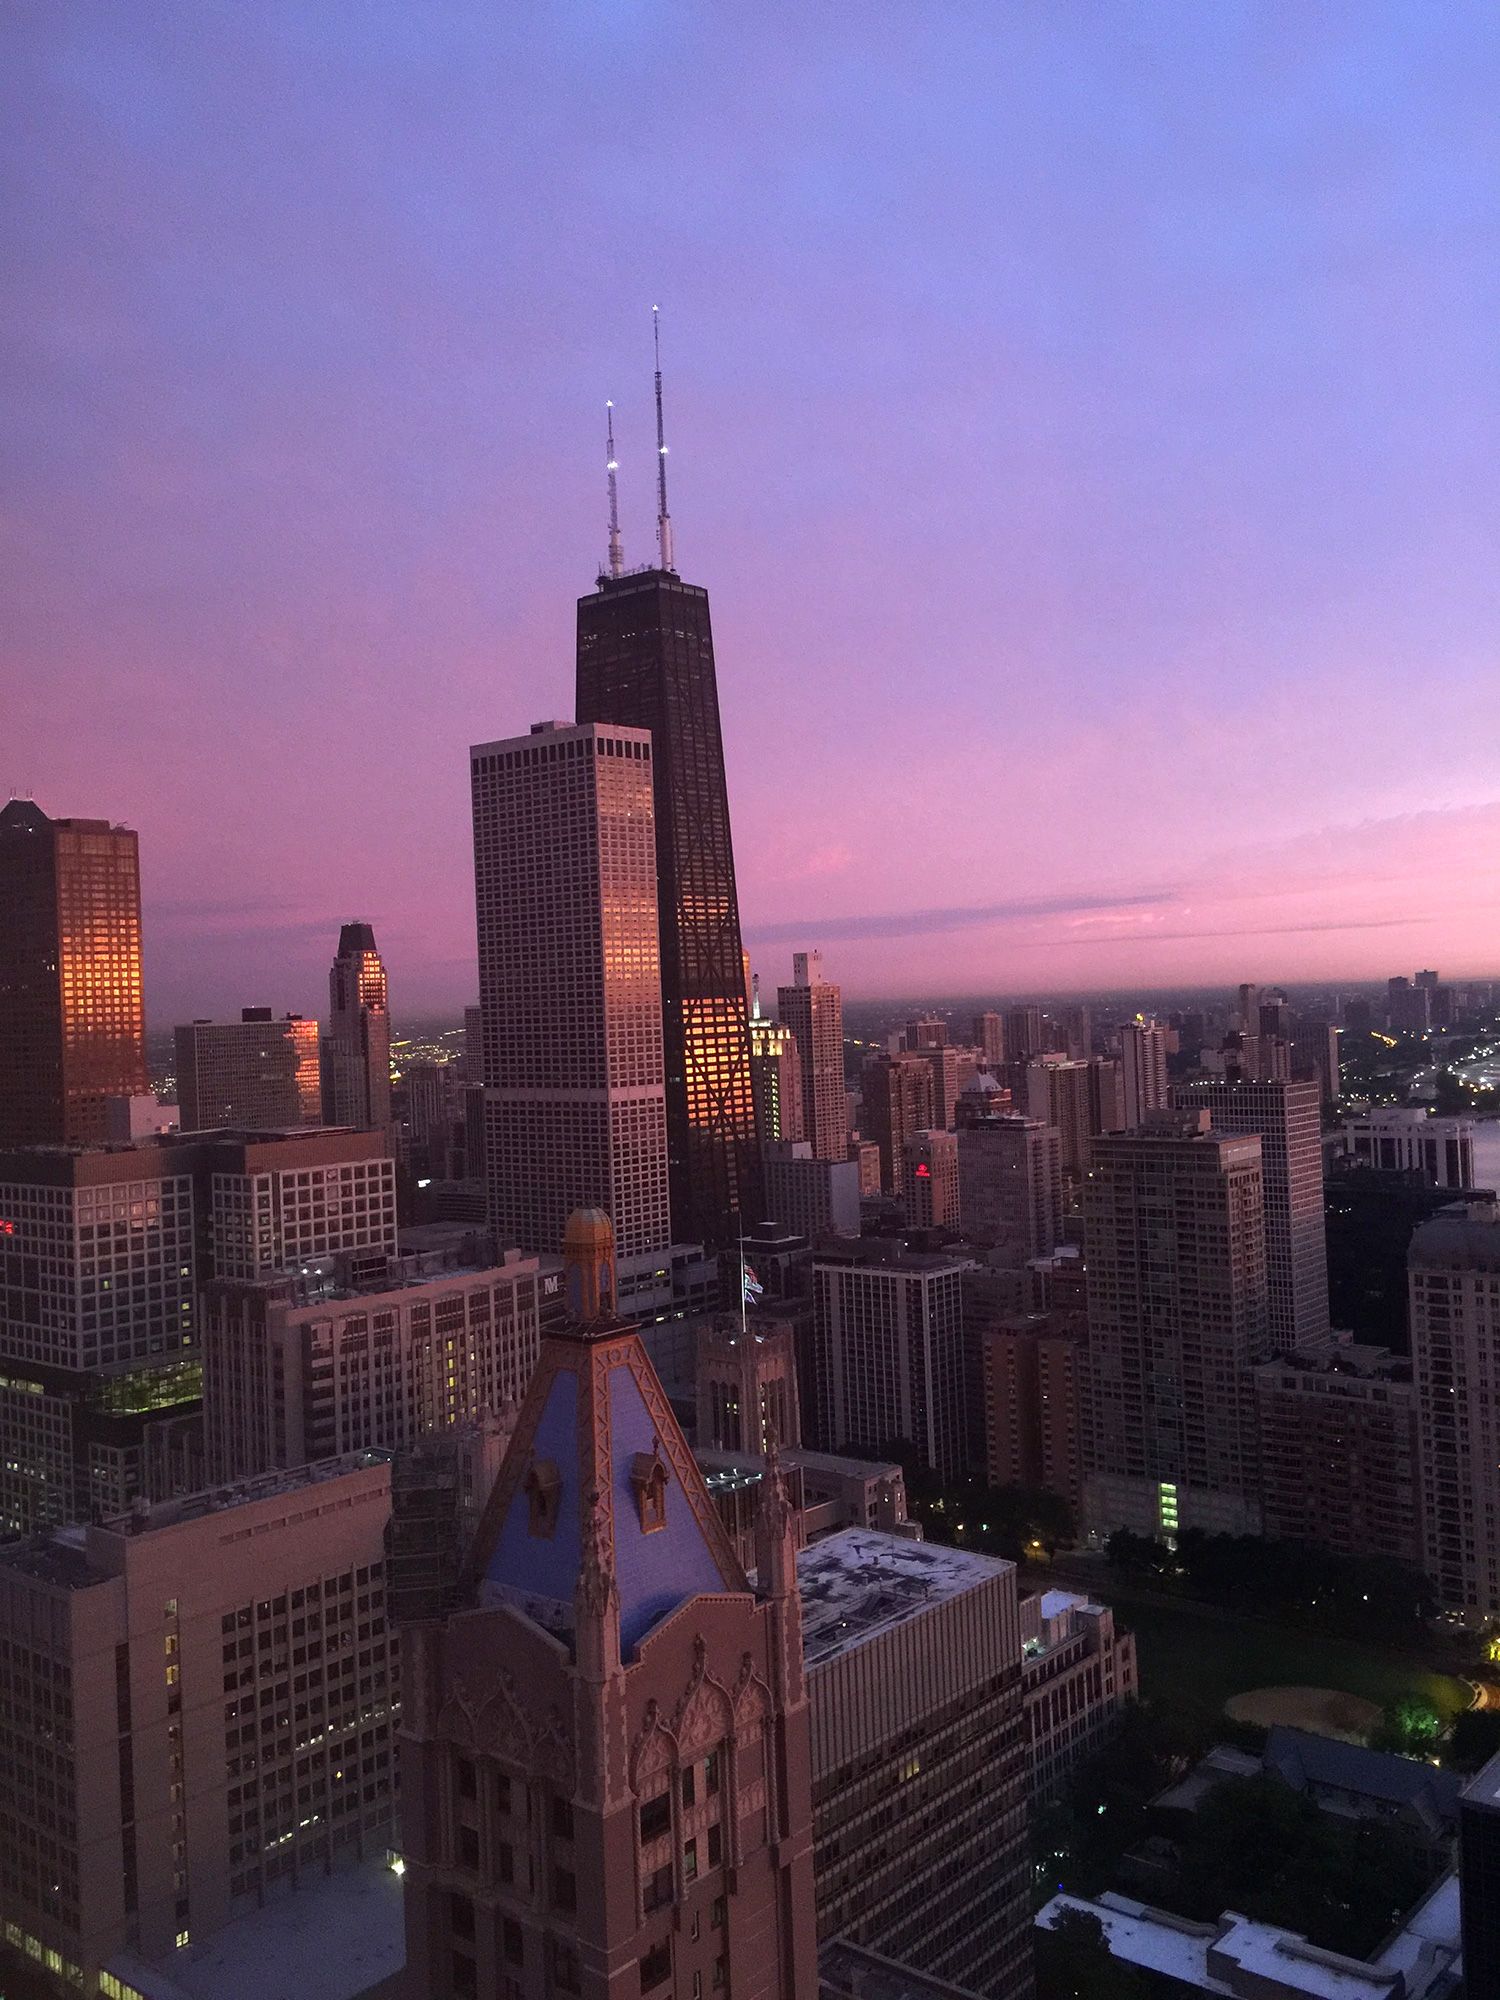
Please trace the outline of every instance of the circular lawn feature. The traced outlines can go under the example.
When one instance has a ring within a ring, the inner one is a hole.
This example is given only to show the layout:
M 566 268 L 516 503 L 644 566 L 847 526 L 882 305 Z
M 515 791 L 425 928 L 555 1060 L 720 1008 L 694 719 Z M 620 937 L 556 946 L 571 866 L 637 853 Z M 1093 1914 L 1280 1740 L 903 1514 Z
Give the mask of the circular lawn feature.
M 1225 1712 L 1232 1720 L 1252 1723 L 1264 1727 L 1283 1725 L 1363 1745 L 1382 1718 L 1378 1705 L 1355 1695 L 1324 1688 L 1297 1686 L 1281 1686 L 1256 1689 L 1231 1697 L 1225 1705 Z

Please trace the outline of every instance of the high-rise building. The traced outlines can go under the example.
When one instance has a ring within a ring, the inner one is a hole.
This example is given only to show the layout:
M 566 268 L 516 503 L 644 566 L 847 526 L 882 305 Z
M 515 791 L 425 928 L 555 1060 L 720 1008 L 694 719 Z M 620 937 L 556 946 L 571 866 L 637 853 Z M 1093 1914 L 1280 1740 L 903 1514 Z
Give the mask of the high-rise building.
M 1412 1356 L 1419 1420 L 1418 1459 L 1425 1570 L 1442 1606 L 1487 1618 L 1500 1611 L 1500 1524 L 1496 1520 L 1495 1467 L 1500 1461 L 1500 1223 L 1493 1203 L 1476 1201 L 1441 1214 L 1414 1230 L 1408 1254 Z
M 1387 1022 L 1392 1031 L 1399 1034 L 1425 1035 L 1431 1025 L 1432 987 L 1414 983 L 1403 976 L 1395 976 L 1388 981 L 1387 998 Z
M 137 833 L 101 820 L 52 820 L 29 800 L 13 799 L 0 811 L 0 1147 L 101 1142 L 108 1136 L 108 1100 L 143 1095 L 147 1090 L 142 989 L 139 859 Z
M 568 1324 L 546 1341 L 471 1555 L 468 1603 L 443 1622 L 413 1626 L 403 1639 L 402 1803 L 409 1975 L 423 1991 L 493 2000 L 543 1992 L 606 2000 L 629 1994 L 680 2000 L 722 1992 L 749 2000 L 803 2000 L 817 1991 L 808 1700 L 797 1584 L 795 1518 L 774 1452 L 762 1483 L 754 1586 L 747 1579 L 635 1329 L 615 1317 L 612 1236 L 605 1216 L 579 1212 L 566 1231 Z
M 388 1130 L 391 1122 L 390 1029 L 387 977 L 370 924 L 356 921 L 341 926 L 338 950 L 330 972 L 330 1016 L 322 1050 L 323 1117 L 326 1123 L 357 1129 Z
M 802 1066 L 802 1096 L 805 1137 L 812 1143 L 814 1158 L 833 1162 L 846 1158 L 849 1124 L 845 1085 L 841 988 L 822 978 L 821 954 L 814 951 L 793 954 L 793 984 L 778 989 L 779 1018 L 794 1033 Z
M 1253 1035 L 1259 1033 L 1259 1017 L 1261 989 L 1257 983 L 1248 982 L 1240 984 L 1238 992 L 1237 1021 L 1240 1032 Z
M 1120 1026 L 1120 1034 L 1124 1127 L 1129 1130 L 1139 1126 L 1146 1112 L 1163 1108 L 1167 1105 L 1167 1028 L 1157 1022 L 1138 1019 Z
M 1265 1362 L 1255 1370 L 1263 1532 L 1269 1537 L 1313 1542 L 1352 1557 L 1382 1556 L 1416 1569 L 1424 1564 L 1418 1513 L 1418 1404 L 1409 1365 L 1379 1350 L 1347 1343 L 1322 1356 Z
M 1319 1086 L 1315 1081 L 1224 1079 L 1173 1087 L 1172 1104 L 1190 1110 L 1208 1109 L 1215 1132 L 1258 1135 L 1262 1141 L 1269 1332 L 1274 1352 L 1315 1347 L 1329 1334 L 1329 1313 Z
M 905 1147 L 907 1139 L 916 1132 L 935 1127 L 933 1075 L 929 1061 L 919 1055 L 877 1056 L 866 1061 L 861 1072 L 861 1125 L 863 1137 L 879 1146 L 882 1182 L 885 1192 L 899 1196 L 905 1191 Z
M 765 1152 L 765 1199 L 772 1220 L 810 1239 L 829 1232 L 857 1237 L 860 1227 L 860 1168 L 855 1160 L 826 1161 L 813 1158 L 810 1142 L 770 1143 Z M 875 1193 L 879 1192 L 878 1153 L 874 1147 L 877 1167 Z
M 997 1012 L 988 1011 L 974 1015 L 971 1031 L 974 1044 L 980 1051 L 987 1066 L 993 1068 L 1004 1064 L 1007 1059 L 1003 1017 Z
M 948 1041 L 947 1024 L 942 1018 L 930 1014 L 911 1019 L 905 1025 L 902 1038 L 904 1049 L 910 1053 L 947 1046 Z
M 813 1267 L 815 1322 L 811 1353 L 812 1397 L 803 1396 L 803 1429 L 813 1443 L 829 1450 L 883 1448 L 899 1437 L 914 1446 L 924 1463 L 949 1480 L 963 1472 L 967 1459 L 963 1278 L 973 1260 L 957 1254 L 911 1253 L 890 1239 L 868 1239 L 839 1252 L 820 1250 Z
M 944 1130 L 933 1129 L 912 1134 L 905 1143 L 905 1198 L 906 1220 L 912 1228 L 954 1230 L 958 1225 L 960 1210 L 959 1154 L 957 1134 Z
M 548 1299 L 557 1297 L 559 1278 L 539 1258 L 512 1251 L 500 1265 L 420 1256 L 395 1260 L 393 1267 L 360 1283 L 323 1259 L 315 1273 L 208 1285 L 201 1301 L 206 1476 L 223 1482 L 365 1449 L 404 1450 L 429 1434 L 518 1404 L 537 1356 Z
M 1062 1171 L 1070 1180 L 1078 1180 L 1087 1172 L 1093 1140 L 1102 1132 L 1119 1130 L 1125 1124 L 1120 1063 L 1107 1059 L 1075 1060 L 1055 1054 L 1029 1064 L 1025 1072 L 1027 1110 L 1031 1118 L 1056 1128 L 1060 1136 Z
M 1134 1634 L 1116 1629 L 1112 1609 L 1059 1589 L 1023 1597 L 1020 1606 L 1029 1796 L 1033 1808 L 1062 1798 L 1078 1765 L 1096 1755 L 1116 1728 L 1123 1708 L 1139 1694 Z
M 661 989 L 672 1213 L 678 1236 L 724 1247 L 762 1213 L 760 1163 L 752 1092 L 743 958 L 708 594 L 678 577 L 666 550 L 661 568 L 599 577 L 597 589 L 578 602 L 576 710 L 580 723 L 619 725 L 650 732 L 655 787 Z M 783 1015 L 800 1040 L 799 1022 Z
M 1152 1113 L 1141 1131 L 1099 1137 L 1083 1194 L 1088 1282 L 1088 1421 L 1085 1432 L 1085 1506 L 1092 1527 L 1172 1535 L 1181 1527 L 1241 1533 L 1258 1531 L 1256 1424 L 1252 1368 L 1267 1357 L 1267 1295 L 1261 1140 L 1214 1131 L 1204 1111 Z
M 1291 1072 L 1296 1077 L 1313 1076 L 1319 1082 L 1321 1102 L 1326 1106 L 1336 1104 L 1342 1095 L 1340 1039 L 1343 1031 L 1336 1025 L 1320 1020 L 1304 1020 L 1297 1028 L 1290 1048 Z
M 196 1412 L 201 1391 L 197 1290 L 215 1278 L 257 1278 L 339 1253 L 379 1265 L 395 1250 L 395 1174 L 381 1135 L 306 1129 L 292 1134 L 169 1135 L 158 1141 L 109 1148 L 27 1149 L 0 1155 L 0 1536 L 117 1512 L 147 1488 L 151 1440 L 161 1427 Z
M 386 1852 L 391 1838 L 399 1678 L 385 1619 L 383 1534 L 389 1511 L 390 1465 L 365 1454 L 136 1510 L 92 1527 L 59 1529 L 0 1551 L 0 1896 L 0 1947 L 53 1972 L 57 1991 L 116 1996 L 184 1991 L 171 1976 L 191 1946 L 299 1884 L 322 1883 L 328 1870 Z M 287 1991 L 258 1983 L 226 1990 Z
M 322 1122 L 318 1023 L 295 1015 L 273 1018 L 270 1008 L 244 1008 L 239 1022 L 222 1023 L 200 1020 L 174 1029 L 175 1061 L 182 1131 L 228 1129 L 272 1131 Z
M 1500 1756 L 1495 1756 L 1467 1781 L 1459 1801 L 1459 1872 L 1462 1961 L 1462 1990 L 1467 2000 L 1500 2000 Z
M 991 1253 L 991 1261 L 1016 1270 L 1038 1257 L 1049 1255 L 1061 1239 L 1063 1211 L 1061 1139 L 1058 1129 L 1037 1119 L 999 1115 L 961 1125 L 957 1138 L 962 1227 L 968 1239 Z
M 497 1241 L 542 1253 L 560 1240 L 567 1218 L 580 1198 L 610 1214 L 622 1257 L 657 1251 L 672 1240 L 658 928 L 656 804 L 652 741 L 644 729 L 591 723 L 538 723 L 529 735 L 476 746 L 471 752 L 480 984 L 486 1070 L 486 1168 Z M 731 966 L 737 992 L 740 970 L 737 948 Z
M 1390 1172 L 1417 1173 L 1428 1186 L 1461 1190 L 1476 1186 L 1474 1152 L 1475 1120 L 1433 1116 L 1424 1107 L 1369 1109 L 1346 1120 L 1343 1129 L 1344 1149 L 1355 1164 Z
M 1021 1632 L 1014 1565 L 983 1555 L 852 1527 L 812 1544 L 797 1556 L 811 1713 L 817 1919 L 820 1939 L 846 1938 L 970 1993 L 1020 1998 L 1031 1992 L 1026 1728 L 1023 1709 Z M 929 1992 L 920 1978 L 908 1985 L 889 1970 L 867 1989 L 869 1996 Z
M 803 1066 L 796 1038 L 789 1025 L 763 1017 L 760 1011 L 758 976 L 753 980 L 750 1022 L 751 1073 L 758 1131 L 763 1149 L 776 1141 L 799 1142 L 807 1137 L 803 1087 Z
M 957 1050 L 944 1042 L 926 1046 L 918 1052 L 931 1070 L 933 1081 L 933 1119 L 936 1129 L 949 1130 L 956 1124 L 960 1086 L 960 1064 Z
M 1060 1494 L 1077 1508 L 1083 1496 L 1084 1324 L 1079 1315 L 1056 1311 L 1009 1315 L 984 1330 L 981 1337 L 986 1471 L 991 1485 L 1039 1488 Z
M 1006 1061 L 1010 1063 L 1028 1063 L 1041 1055 L 1046 1049 L 1045 1020 L 1040 1005 L 1024 1005 L 1008 1010 L 1005 1015 L 1003 1035 Z

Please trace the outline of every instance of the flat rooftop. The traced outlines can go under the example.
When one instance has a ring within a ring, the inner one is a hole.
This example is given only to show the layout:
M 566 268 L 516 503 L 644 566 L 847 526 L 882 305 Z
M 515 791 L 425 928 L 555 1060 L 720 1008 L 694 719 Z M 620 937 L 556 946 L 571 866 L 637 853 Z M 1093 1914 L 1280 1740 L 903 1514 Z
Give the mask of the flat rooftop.
M 919 1971 L 871 1949 L 837 1937 L 828 1941 L 819 1951 L 819 2000 L 978 2000 L 971 1990 Z
M 863 1528 L 846 1528 L 798 1552 L 798 1573 L 806 1663 L 813 1666 L 1014 1569 L 1006 1561 L 927 1542 L 919 1542 Z
M 110 1959 L 107 1969 L 147 2000 L 283 2000 L 355 2000 L 402 1972 L 406 1959 L 401 1881 L 382 1858 L 337 1872 L 273 1901 L 156 1966 L 123 1953 Z

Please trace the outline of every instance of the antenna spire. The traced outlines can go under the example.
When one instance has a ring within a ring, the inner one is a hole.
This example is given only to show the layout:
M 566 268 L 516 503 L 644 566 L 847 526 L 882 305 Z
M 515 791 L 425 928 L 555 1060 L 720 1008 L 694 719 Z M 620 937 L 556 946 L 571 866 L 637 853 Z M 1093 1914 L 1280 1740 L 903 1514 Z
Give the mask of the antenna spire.
M 607 401 L 607 471 L 609 511 L 608 574 L 617 579 L 623 572 L 623 548 L 618 515 L 617 475 L 618 468 L 613 433 L 613 401 Z
M 664 429 L 659 330 L 660 306 L 653 306 L 653 325 L 655 356 L 655 387 L 658 463 L 658 536 L 661 567 L 666 571 L 673 571 L 672 529 L 667 500 L 666 461 L 668 448 L 664 438 Z

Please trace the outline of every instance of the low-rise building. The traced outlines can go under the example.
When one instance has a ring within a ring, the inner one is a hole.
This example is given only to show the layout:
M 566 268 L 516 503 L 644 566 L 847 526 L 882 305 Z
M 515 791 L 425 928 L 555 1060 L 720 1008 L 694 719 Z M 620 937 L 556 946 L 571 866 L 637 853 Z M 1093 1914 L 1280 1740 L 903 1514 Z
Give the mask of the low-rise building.
M 1023 1597 L 1019 1606 L 1029 1782 L 1032 1806 L 1060 1798 L 1077 1766 L 1102 1747 L 1125 1705 L 1139 1692 L 1134 1634 L 1117 1630 L 1112 1609 L 1067 1591 L 1050 1591 Z

